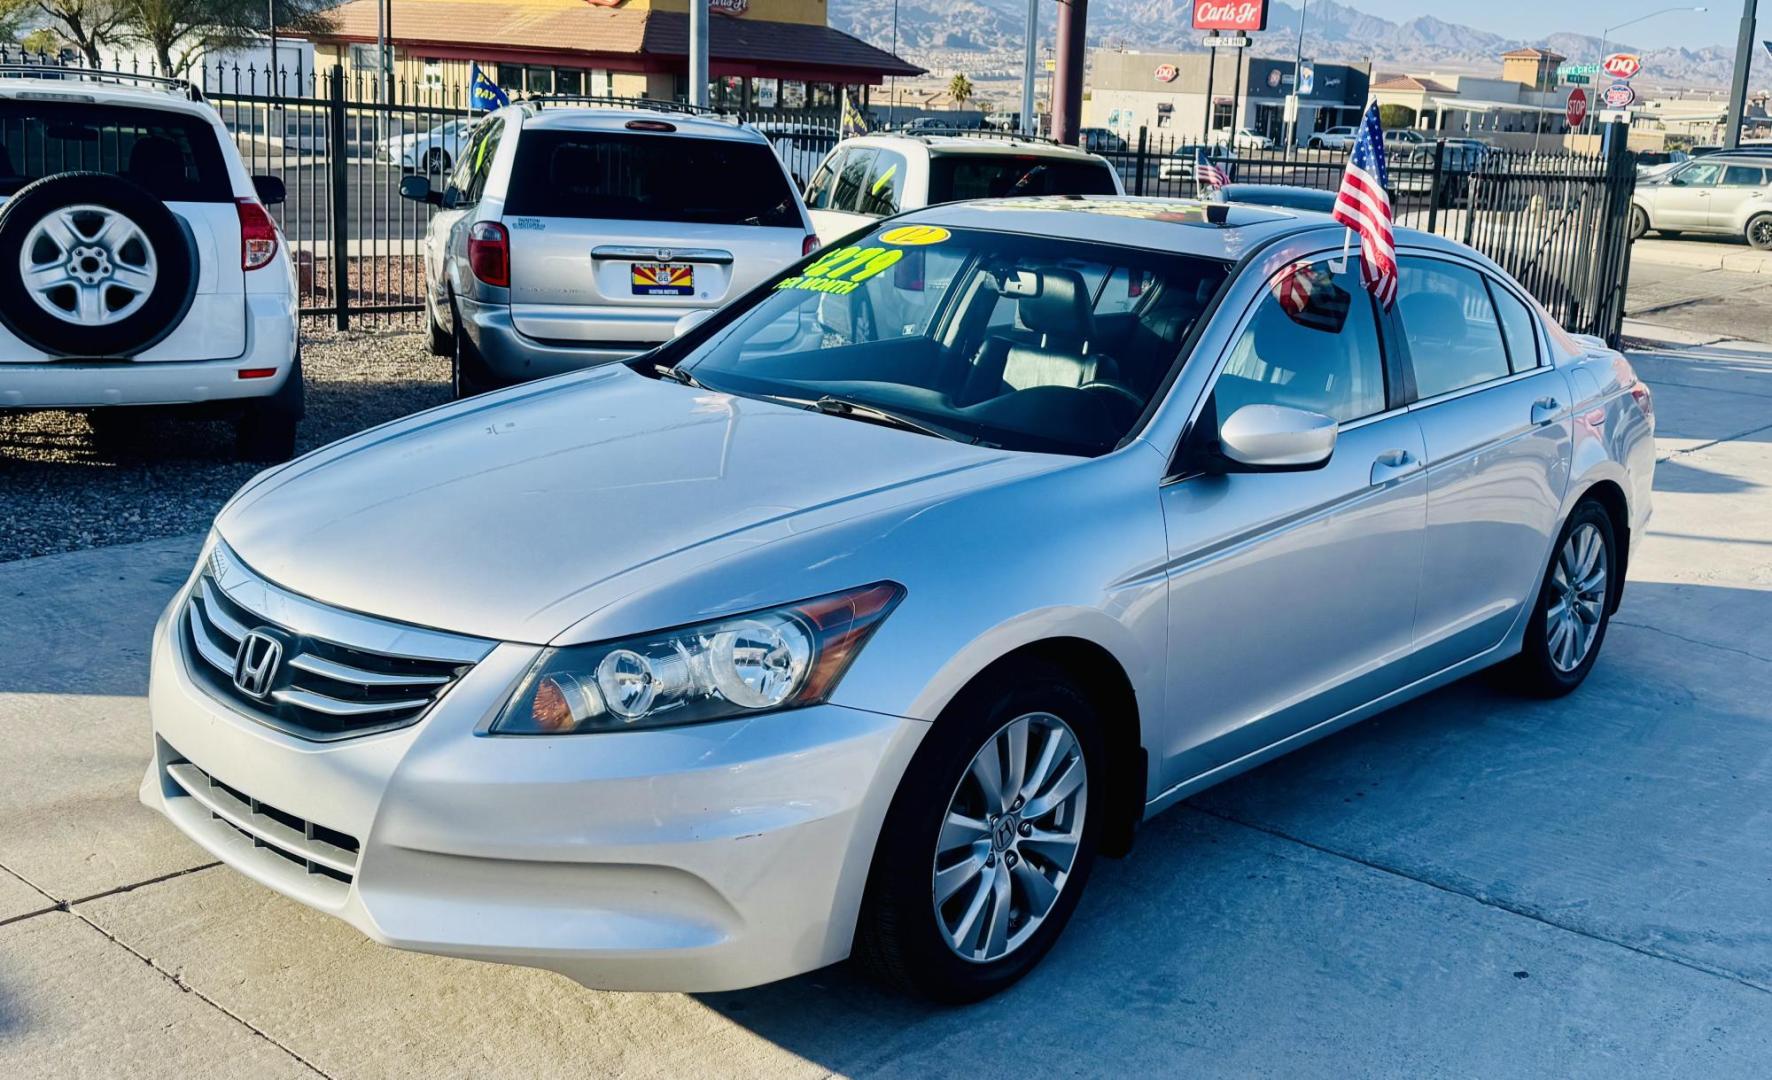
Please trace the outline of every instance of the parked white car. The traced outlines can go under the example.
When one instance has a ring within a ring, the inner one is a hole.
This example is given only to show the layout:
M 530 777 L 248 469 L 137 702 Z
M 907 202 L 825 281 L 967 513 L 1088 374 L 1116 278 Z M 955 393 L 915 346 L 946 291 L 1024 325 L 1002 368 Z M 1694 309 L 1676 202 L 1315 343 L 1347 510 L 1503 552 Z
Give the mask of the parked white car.
M 265 207 L 284 198 L 280 179 L 248 175 L 230 134 L 199 92 L 182 81 L 59 68 L 54 79 L 31 77 L 36 68 L 0 68 L 0 352 L 0 409 L 91 409 L 94 427 L 121 426 L 142 407 L 233 417 L 240 456 L 258 461 L 289 458 L 303 405 L 295 279 L 280 231 Z
M 1274 145 L 1273 140 L 1267 136 L 1245 127 L 1239 129 L 1233 134 L 1232 141 L 1233 147 L 1247 149 L 1271 149 Z
M 402 178 L 402 195 L 437 206 L 423 245 L 431 349 L 452 357 L 456 396 L 633 356 L 672 338 L 680 318 L 713 311 L 814 249 L 817 244 L 803 201 L 767 138 L 753 128 L 684 107 L 586 105 L 543 98 L 494 111 L 473 130 L 447 180 L 418 175 Z
M 852 957 L 893 986 L 952 1002 L 997 993 L 1033 968 L 1063 932 L 1099 854 L 1126 854 L 1139 823 L 1203 789 L 1400 703 L 1497 663 L 1524 693 L 1569 694 L 1593 670 L 1649 514 L 1655 454 L 1652 400 L 1623 355 L 1558 329 L 1500 267 L 1461 244 L 1397 228 L 1398 299 L 1381 314 L 1330 216 L 1234 204 L 1112 197 L 979 200 L 910 213 L 791 267 L 650 355 L 423 413 L 357 435 L 253 481 L 233 499 L 153 634 L 148 697 L 153 736 L 140 798 L 227 866 L 395 947 L 552 969 L 599 988 L 713 992 L 779 979 Z M 1225 923 L 1140 887 L 1100 905 L 1155 905 L 1199 936 Z M 1142 979 L 1139 956 L 1072 957 Z
M 821 242 L 828 245 L 891 214 L 948 202 L 972 199 L 1064 194 L 1109 195 L 1125 192 L 1119 174 L 1104 157 L 1043 139 L 975 133 L 930 131 L 860 136 L 839 143 L 819 167 L 806 189 L 806 202 Z
M 1335 126 L 1311 135 L 1308 141 L 1308 147 L 1314 149 L 1351 149 L 1357 137 L 1357 130 L 1350 126 Z
M 383 141 L 377 148 L 377 159 L 398 164 L 403 170 L 442 174 L 448 172 L 453 166 L 478 121 L 478 117 L 464 117 L 447 121 L 426 131 L 405 134 Z

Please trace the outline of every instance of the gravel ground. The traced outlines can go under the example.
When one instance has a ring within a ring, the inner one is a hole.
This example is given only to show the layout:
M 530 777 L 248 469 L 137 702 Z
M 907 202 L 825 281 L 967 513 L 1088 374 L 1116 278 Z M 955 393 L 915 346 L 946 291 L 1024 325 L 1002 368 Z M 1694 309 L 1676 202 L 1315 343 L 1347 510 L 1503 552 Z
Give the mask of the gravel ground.
M 262 466 L 232 461 L 232 428 L 228 422 L 152 418 L 123 446 L 99 446 L 84 413 L 59 411 L 0 415 L 0 561 L 204 531 L 224 501 Z M 385 421 L 449 400 L 449 361 L 430 356 L 419 333 L 354 333 L 307 336 L 304 345 L 307 414 L 300 430 L 298 450 L 302 452 Z

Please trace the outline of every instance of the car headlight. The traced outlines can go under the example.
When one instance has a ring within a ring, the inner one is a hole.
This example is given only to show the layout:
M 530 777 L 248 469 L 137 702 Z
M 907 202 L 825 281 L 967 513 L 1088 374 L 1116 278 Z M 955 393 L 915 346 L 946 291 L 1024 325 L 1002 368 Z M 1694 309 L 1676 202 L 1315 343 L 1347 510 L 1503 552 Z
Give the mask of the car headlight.
M 893 583 L 878 583 L 779 607 L 617 641 L 545 650 L 489 730 L 494 735 L 543 735 L 620 731 L 685 725 L 816 704 L 826 700 L 870 636 L 903 596 L 903 587 Z

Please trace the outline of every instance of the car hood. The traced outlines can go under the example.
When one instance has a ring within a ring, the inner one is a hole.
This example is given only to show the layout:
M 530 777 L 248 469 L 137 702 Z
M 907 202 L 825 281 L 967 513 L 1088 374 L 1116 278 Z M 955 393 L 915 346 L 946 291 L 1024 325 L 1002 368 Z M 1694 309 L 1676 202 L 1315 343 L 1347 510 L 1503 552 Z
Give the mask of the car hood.
M 615 366 L 444 407 L 344 440 L 267 475 L 245 488 L 217 519 L 217 531 L 247 565 L 285 588 L 343 608 L 455 632 L 529 643 L 545 643 L 600 608 L 660 579 L 865 514 L 879 515 L 1075 460 L 982 448 L 762 401 L 663 382 Z

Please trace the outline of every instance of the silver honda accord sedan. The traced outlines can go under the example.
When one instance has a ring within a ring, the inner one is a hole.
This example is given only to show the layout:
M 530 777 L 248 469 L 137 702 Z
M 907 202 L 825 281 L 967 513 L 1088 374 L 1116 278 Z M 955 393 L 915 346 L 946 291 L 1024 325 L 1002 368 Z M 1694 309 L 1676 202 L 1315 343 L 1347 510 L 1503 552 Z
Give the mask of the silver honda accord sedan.
M 191 577 L 161 619 L 152 648 L 153 753 L 141 797 L 218 858 L 257 881 L 396 947 L 553 969 L 592 987 L 692 991 L 752 986 L 852 957 L 898 988 L 954 1002 L 1000 991 L 1040 961 L 1074 912 L 1096 856 L 1127 854 L 1139 823 L 1193 792 L 1491 664 L 1524 693 L 1566 694 L 1592 670 L 1651 504 L 1651 396 L 1621 354 L 1561 330 L 1497 267 L 1461 245 L 1400 229 L 1398 300 L 1379 309 L 1330 219 L 1303 211 L 1115 197 L 956 204 L 905 215 L 799 264 L 645 356 L 408 416 L 258 476 L 225 507 Z

